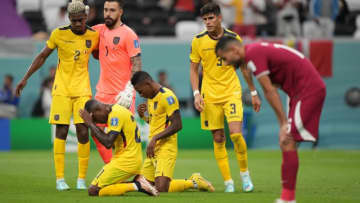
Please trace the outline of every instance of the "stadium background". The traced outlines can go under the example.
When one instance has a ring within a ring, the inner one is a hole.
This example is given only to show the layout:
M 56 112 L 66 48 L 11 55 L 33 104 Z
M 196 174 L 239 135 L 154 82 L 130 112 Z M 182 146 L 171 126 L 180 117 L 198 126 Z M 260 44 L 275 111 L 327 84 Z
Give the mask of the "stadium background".
M 333 76 L 325 79 L 327 87 L 327 94 L 320 127 L 320 148 L 360 149 L 360 108 L 351 108 L 346 104 L 344 96 L 349 88 L 359 85 L 360 63 L 358 59 L 358 51 L 360 47 L 360 42 L 347 39 L 334 39 L 333 57 Z M 1 124 L 8 127 L 10 138 L 5 142 L 1 142 L 5 148 L 18 149 L 51 149 L 50 126 L 45 119 L 32 119 L 30 114 L 34 104 L 39 95 L 39 89 L 42 80 L 48 73 L 48 68 L 57 62 L 57 55 L 55 51 L 39 71 L 29 81 L 20 99 L 19 118 L 11 121 L 9 126 L 4 119 Z M 191 90 L 189 82 L 189 65 L 188 54 L 190 41 L 177 41 L 170 39 L 141 39 L 142 49 L 143 68 L 155 77 L 160 70 L 166 70 L 169 76 L 169 80 L 174 88 L 180 100 L 188 100 L 191 104 Z M 34 57 L 45 44 L 41 42 L 21 42 L 14 40 L 7 43 L 6 50 L 7 56 L 0 56 L 0 75 L 11 74 L 15 76 L 15 81 L 19 81 Z M 256 131 L 251 148 L 277 148 L 277 121 L 271 108 L 265 100 L 260 113 L 253 114 L 253 120 L 256 124 Z M 182 107 L 184 127 L 179 137 L 179 148 L 210 148 L 212 143 L 208 132 L 199 129 L 200 121 L 192 112 L 192 107 Z M 91 59 L 89 65 L 93 93 L 98 79 L 99 69 L 98 61 Z M 11 54 L 13 48 L 15 52 L 21 46 L 28 47 L 29 53 Z M 2 130 L 1 134 L 4 139 L 7 131 Z M 286 97 L 282 93 L 283 100 L 285 105 Z M 252 109 L 245 108 L 246 113 Z M 142 100 L 138 96 L 137 103 Z M 0 83 L 4 82 L 1 77 Z M 261 88 L 256 84 L 259 90 Z

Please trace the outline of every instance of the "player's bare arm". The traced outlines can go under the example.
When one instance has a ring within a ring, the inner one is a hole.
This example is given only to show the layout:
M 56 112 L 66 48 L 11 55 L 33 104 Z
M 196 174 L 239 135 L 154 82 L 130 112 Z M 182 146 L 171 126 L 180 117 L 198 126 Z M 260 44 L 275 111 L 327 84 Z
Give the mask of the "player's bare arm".
M 80 111 L 80 115 L 86 125 L 93 131 L 96 138 L 108 149 L 110 149 L 113 145 L 114 142 L 120 133 L 121 132 L 111 131 L 107 134 L 102 130 L 97 127 L 93 121 L 91 116 L 90 113 L 85 110 L 81 109 Z
M 155 146 L 157 141 L 168 137 L 175 134 L 182 129 L 182 124 L 180 112 L 179 110 L 176 110 L 169 118 L 171 124 L 163 131 L 160 133 L 154 136 L 148 145 L 147 150 L 147 156 L 151 158 L 152 157 L 154 157 Z
M 240 67 L 243 77 L 244 77 L 247 84 L 251 92 L 252 90 L 252 92 L 256 91 L 255 85 L 254 84 L 252 78 L 251 70 L 250 70 L 244 65 Z M 256 94 L 257 95 L 252 95 L 252 101 L 253 109 L 256 111 L 254 112 L 259 112 L 261 107 L 261 101 L 258 95 Z
M 16 88 L 16 95 L 19 96 L 20 96 L 22 90 L 26 85 L 28 78 L 30 78 L 32 74 L 38 70 L 44 63 L 50 54 L 52 53 L 53 49 L 48 48 L 50 47 L 45 46 L 42 51 L 38 54 L 30 66 L 27 72 L 23 78 L 18 84 Z
M 194 94 L 194 104 L 196 109 L 200 112 L 203 110 L 204 106 L 204 102 L 202 97 L 199 91 L 199 63 L 190 62 L 190 78 L 191 84 Z
M 141 56 L 140 52 L 139 54 L 135 56 L 130 58 L 132 66 L 132 76 L 135 72 L 140 71 L 141 71 L 142 65 Z
M 287 126 L 287 120 L 285 112 L 283 108 L 279 93 L 278 93 L 277 89 L 272 83 L 269 77 L 270 76 L 264 75 L 260 77 L 259 76 L 258 80 L 264 92 L 265 97 L 266 97 L 270 104 L 273 108 L 279 121 L 280 127 Z

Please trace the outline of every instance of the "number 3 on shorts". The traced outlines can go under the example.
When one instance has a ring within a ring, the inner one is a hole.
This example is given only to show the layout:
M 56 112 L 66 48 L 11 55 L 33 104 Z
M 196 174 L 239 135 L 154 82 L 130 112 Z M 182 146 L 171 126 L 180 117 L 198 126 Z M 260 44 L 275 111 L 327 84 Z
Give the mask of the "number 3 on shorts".
M 231 105 L 230 103 L 231 109 L 230 114 L 236 114 L 236 104 L 232 103 Z

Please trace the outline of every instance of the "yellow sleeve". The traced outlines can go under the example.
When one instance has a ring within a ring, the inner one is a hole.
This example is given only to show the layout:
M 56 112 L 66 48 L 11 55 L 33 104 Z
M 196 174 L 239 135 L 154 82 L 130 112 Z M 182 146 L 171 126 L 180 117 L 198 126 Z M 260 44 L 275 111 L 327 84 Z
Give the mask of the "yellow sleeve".
M 122 129 L 125 121 L 124 113 L 121 113 L 121 111 L 113 109 L 113 111 L 109 114 L 108 123 L 108 132 L 113 131 L 117 132 L 121 132 Z
M 201 58 L 198 51 L 198 39 L 197 41 L 196 36 L 192 41 L 190 53 L 190 61 L 195 63 L 199 63 L 201 60 Z
M 57 32 L 58 34 L 57 29 L 56 29 L 53 31 L 52 32 L 49 39 L 48 39 L 46 43 L 49 48 L 51 49 L 55 49 L 57 46 L 56 44 Z
M 236 39 L 237 39 L 241 42 L 242 42 L 242 38 L 238 35 L 236 35 Z
M 166 97 L 162 100 L 164 101 L 162 101 L 165 107 L 165 110 L 168 117 L 170 117 L 175 111 L 179 110 L 179 103 L 177 98 L 174 94 L 170 94 L 170 93 L 165 95 Z

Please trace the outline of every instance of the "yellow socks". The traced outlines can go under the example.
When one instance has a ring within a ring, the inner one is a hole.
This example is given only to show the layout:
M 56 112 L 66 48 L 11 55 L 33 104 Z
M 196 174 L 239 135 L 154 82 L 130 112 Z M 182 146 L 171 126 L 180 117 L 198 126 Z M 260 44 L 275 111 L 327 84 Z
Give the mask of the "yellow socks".
M 178 179 L 173 179 L 175 180 L 171 180 L 170 185 L 168 191 L 169 192 L 181 192 L 191 188 L 194 188 L 194 185 L 192 180 Z
M 225 142 L 221 143 L 213 142 L 214 146 L 214 152 L 215 158 L 217 162 L 219 168 L 223 177 L 224 181 L 230 180 L 232 179 L 231 177 L 229 165 L 227 151 L 226 152 Z
M 57 179 L 61 179 L 64 178 L 64 164 L 65 144 L 65 140 L 57 138 L 55 138 L 54 143 L 54 157 L 55 169 L 56 177 Z
M 88 167 L 88 163 L 90 152 L 90 142 L 88 142 L 84 144 L 78 143 L 78 178 L 81 179 L 85 179 Z
M 246 172 L 248 169 L 248 165 L 247 150 L 247 146 L 245 141 L 242 135 L 242 133 L 236 133 L 230 135 L 232 142 L 233 140 L 234 148 L 238 162 L 240 168 L 240 172 Z
M 119 184 L 115 184 L 107 186 L 103 188 L 99 191 L 99 196 L 109 196 L 122 195 L 127 192 L 133 191 L 137 191 L 137 188 L 134 183 L 121 183 Z

